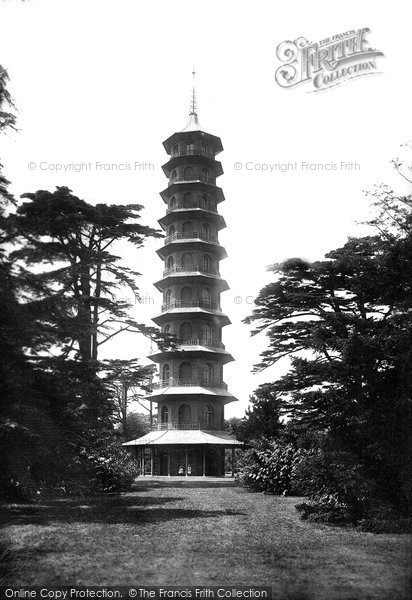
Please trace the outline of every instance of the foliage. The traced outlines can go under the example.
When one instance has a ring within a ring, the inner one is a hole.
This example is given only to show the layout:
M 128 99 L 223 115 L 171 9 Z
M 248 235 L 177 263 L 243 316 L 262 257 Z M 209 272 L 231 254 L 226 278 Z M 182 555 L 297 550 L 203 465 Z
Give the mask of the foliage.
M 24 194 L 31 201 L 22 203 L 8 219 L 15 231 L 10 241 L 17 247 L 11 255 L 19 281 L 21 294 L 31 319 L 38 328 L 37 346 L 40 351 L 48 351 L 57 344 L 63 356 L 74 356 L 82 361 L 97 361 L 99 347 L 122 331 L 140 332 L 158 339 L 156 330 L 135 322 L 128 314 L 129 303 L 116 297 L 115 292 L 122 286 L 127 286 L 138 296 L 138 288 L 135 280 L 139 273 L 120 263 L 120 258 L 114 254 L 112 248 L 116 242 L 126 241 L 139 248 L 148 236 L 161 236 L 157 231 L 138 223 L 141 205 L 91 205 L 75 196 L 65 187 L 58 187 L 54 193 L 41 190 L 33 194 Z
M 264 438 L 271 439 L 280 435 L 284 428 L 284 425 L 281 420 L 281 404 L 278 400 L 276 392 L 274 392 L 272 384 L 268 383 L 260 386 L 250 398 L 250 407 L 247 408 L 245 418 L 241 420 L 231 420 L 229 432 L 234 434 L 239 441 L 250 444 L 252 440 Z
M 149 372 L 133 361 L 129 365 L 119 360 L 99 362 L 98 347 L 121 331 L 132 331 L 158 339 L 157 330 L 142 325 L 129 318 L 126 303 L 116 301 L 115 292 L 122 285 L 129 285 L 137 294 L 137 273 L 122 265 L 118 256 L 108 251 L 114 241 L 127 240 L 139 248 L 147 236 L 158 235 L 155 231 L 136 222 L 141 207 L 137 205 L 120 206 L 90 205 L 72 195 L 67 188 L 58 188 L 55 193 L 41 191 L 25 196 L 30 199 L 8 215 L 2 214 L 3 229 L 0 274 L 2 286 L 0 293 L 0 341 L 3 358 L 0 367 L 0 391 L 2 395 L 0 410 L 0 480 L 4 497 L 30 500 L 44 493 L 79 493 L 122 489 L 136 474 L 134 463 L 120 448 L 115 430 L 116 416 L 114 381 L 122 377 L 121 372 L 133 373 L 134 383 L 144 384 Z
M 81 448 L 79 454 L 76 459 L 84 469 L 87 476 L 87 490 L 94 492 L 109 492 L 120 491 L 129 489 L 132 482 L 138 476 L 139 472 L 137 462 L 126 453 L 119 443 L 111 438 L 103 443 L 95 444 Z
M 411 507 L 412 481 L 410 470 L 412 410 L 411 398 L 412 374 L 412 196 L 396 196 L 392 190 L 380 188 L 375 197 L 379 215 L 370 224 L 378 228 L 378 234 L 360 238 L 351 238 L 343 247 L 328 253 L 323 261 L 309 262 L 296 258 L 270 266 L 276 279 L 262 289 L 256 301 L 256 309 L 245 321 L 256 326 L 253 334 L 265 331 L 269 343 L 255 370 L 265 369 L 285 357 L 290 357 L 290 371 L 269 386 L 273 411 L 290 418 L 297 436 L 312 432 L 318 439 L 309 455 L 300 463 L 296 481 L 313 502 L 302 507 L 303 515 L 324 520 L 363 522 L 379 507 L 381 512 L 407 514 Z M 254 402 L 256 409 L 248 417 L 250 431 L 256 427 L 262 440 L 271 433 L 264 428 L 264 412 L 261 403 Z M 276 424 L 271 435 L 278 439 L 279 433 Z
M 126 441 L 133 440 L 143 436 L 150 432 L 150 415 L 134 412 L 129 412 L 127 416 L 127 436 L 125 435 Z
M 378 493 L 376 482 L 368 477 L 362 464 L 357 457 L 344 450 L 339 450 L 332 447 L 328 450 L 320 449 L 309 454 L 300 462 L 294 474 L 294 480 L 303 494 L 310 497 L 312 504 L 303 503 L 297 506 L 304 518 L 335 523 L 346 522 L 354 523 L 370 511 L 373 501 L 374 495 Z
M 130 360 L 123 360 L 118 359 L 109 361 L 108 368 L 105 377 L 105 381 L 111 391 L 114 402 L 115 410 L 114 414 L 115 422 L 119 424 L 123 438 L 127 440 L 138 438 L 140 436 L 133 434 L 146 428 L 143 422 L 138 419 L 136 414 L 129 414 L 131 402 L 136 403 L 148 408 L 141 403 L 145 395 L 151 390 L 152 380 L 155 371 L 155 367 L 151 365 L 140 365 L 138 360 L 134 359 Z M 135 432 L 131 435 L 131 431 Z
M 16 126 L 16 117 L 14 112 L 9 112 L 15 110 L 15 104 L 7 87 L 9 80 L 8 74 L 5 68 L 0 64 L 0 135 L 4 134 L 10 130 L 15 130 Z M 13 198 L 8 189 L 9 182 L 3 173 L 3 166 L 0 161 L 0 200 L 4 203 L 5 207 L 8 203 L 13 202 Z M 0 220 L 1 228 L 3 228 L 4 211 L 4 207 L 0 206 Z
M 294 478 L 294 474 L 300 463 L 305 455 L 305 451 L 301 449 L 297 449 L 293 444 L 282 441 L 272 441 L 268 447 L 265 445 L 252 447 L 244 452 L 239 465 L 240 469 L 238 480 L 252 491 L 280 495 L 300 494 L 300 490 Z

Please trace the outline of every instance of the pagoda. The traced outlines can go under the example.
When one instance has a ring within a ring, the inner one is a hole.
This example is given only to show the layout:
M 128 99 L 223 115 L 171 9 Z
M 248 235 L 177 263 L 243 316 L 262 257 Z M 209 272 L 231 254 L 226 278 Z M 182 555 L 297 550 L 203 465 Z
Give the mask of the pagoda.
M 225 450 L 242 445 L 225 431 L 224 408 L 226 404 L 237 400 L 228 390 L 223 380 L 223 365 L 234 360 L 222 341 L 222 329 L 231 322 L 220 307 L 220 294 L 228 289 L 227 283 L 220 275 L 219 264 L 227 255 L 219 240 L 219 231 L 226 227 L 223 216 L 218 213 L 218 205 L 225 199 L 222 189 L 216 185 L 216 180 L 223 172 L 221 163 L 215 158 L 223 149 L 220 138 L 206 132 L 199 125 L 194 88 L 188 124 L 183 130 L 170 136 L 163 144 L 169 158 L 162 168 L 168 180 L 168 187 L 160 194 L 166 205 L 166 213 L 158 222 L 166 234 L 163 246 L 156 252 L 164 264 L 163 277 L 154 285 L 163 295 L 162 311 L 153 320 L 165 334 L 172 336 L 178 344 L 174 349 L 159 350 L 148 357 L 159 365 L 159 379 L 147 399 L 157 404 L 157 423 L 147 435 L 123 444 L 134 449 L 143 475 L 149 470 L 152 475 L 169 476 L 225 476 Z

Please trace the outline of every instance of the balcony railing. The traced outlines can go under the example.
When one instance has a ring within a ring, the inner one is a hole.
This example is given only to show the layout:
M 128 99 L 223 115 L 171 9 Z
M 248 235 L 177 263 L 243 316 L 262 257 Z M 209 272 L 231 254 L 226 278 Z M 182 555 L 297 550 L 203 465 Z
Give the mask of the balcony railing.
M 201 430 L 199 429 L 206 430 L 210 430 L 214 429 L 212 424 L 201 423 L 169 422 L 163 422 L 165 423 L 154 424 L 151 429 L 155 431 L 158 430 Z
M 200 239 L 204 241 L 216 243 L 219 241 L 216 235 L 207 234 L 200 232 L 194 232 L 176 232 L 171 235 L 166 237 L 164 243 L 167 244 L 172 242 L 176 240 L 193 239 Z
M 187 209 L 198 208 L 212 212 L 217 212 L 217 208 L 216 205 L 205 202 L 187 201 L 178 201 L 172 205 L 167 208 L 166 213 L 167 214 L 176 210 L 183 209 Z
M 185 301 L 183 300 L 174 300 L 169 303 L 163 304 L 160 311 L 165 312 L 171 310 L 175 308 L 190 308 L 195 307 L 204 308 L 210 310 L 215 310 L 220 312 L 222 311 L 221 306 L 215 303 L 198 300 Z
M 185 156 L 190 155 L 190 156 L 197 155 L 205 156 L 210 158 L 214 158 L 213 152 L 211 150 L 202 148 L 198 148 L 194 147 L 195 148 L 187 148 L 172 152 L 172 158 L 175 157 Z
M 227 390 L 227 385 L 225 382 L 199 378 L 200 379 L 185 380 L 181 380 L 174 378 L 170 378 L 165 380 L 161 380 L 153 385 L 153 389 L 159 389 L 169 387 L 204 387 L 214 389 L 223 389 Z
M 208 266 L 200 265 L 189 265 L 185 266 L 174 266 L 167 269 L 163 271 L 163 277 L 166 277 L 172 274 L 183 273 L 193 273 L 198 272 L 215 275 L 219 275 L 219 272 L 217 268 Z
M 172 179 L 168 182 L 168 186 L 170 186 L 176 183 L 185 182 L 189 182 L 196 181 L 208 183 L 215 185 L 215 183 L 210 176 L 207 176 L 201 173 L 195 173 L 191 175 L 182 176 L 178 176 Z
M 207 339 L 181 339 L 176 341 L 178 344 L 188 346 L 203 346 L 213 348 L 217 348 L 226 349 L 223 343 L 219 341 L 215 340 Z

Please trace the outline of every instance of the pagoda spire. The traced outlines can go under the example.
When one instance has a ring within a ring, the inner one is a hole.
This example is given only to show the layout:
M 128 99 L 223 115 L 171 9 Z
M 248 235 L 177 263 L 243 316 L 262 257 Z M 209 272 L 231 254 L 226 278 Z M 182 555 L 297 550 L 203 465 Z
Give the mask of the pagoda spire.
M 181 132 L 194 131 L 200 131 L 201 127 L 198 119 L 197 108 L 197 99 L 195 81 L 196 72 L 193 66 L 192 75 L 193 82 L 192 87 L 192 91 L 190 103 L 189 120 L 186 126 Z
M 195 78 L 196 74 L 195 69 L 193 66 L 192 76 L 193 80 L 192 91 L 191 105 L 190 109 L 189 116 L 196 115 L 197 117 L 197 100 L 196 95 Z

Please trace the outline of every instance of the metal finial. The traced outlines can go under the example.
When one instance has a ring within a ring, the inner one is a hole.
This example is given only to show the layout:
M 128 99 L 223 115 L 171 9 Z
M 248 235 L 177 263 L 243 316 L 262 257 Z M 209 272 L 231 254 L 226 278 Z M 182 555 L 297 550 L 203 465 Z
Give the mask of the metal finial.
M 197 113 L 197 103 L 195 85 L 195 76 L 196 74 L 194 66 L 193 68 L 192 74 L 193 80 L 193 86 L 192 91 L 191 106 L 190 115 L 196 115 Z

